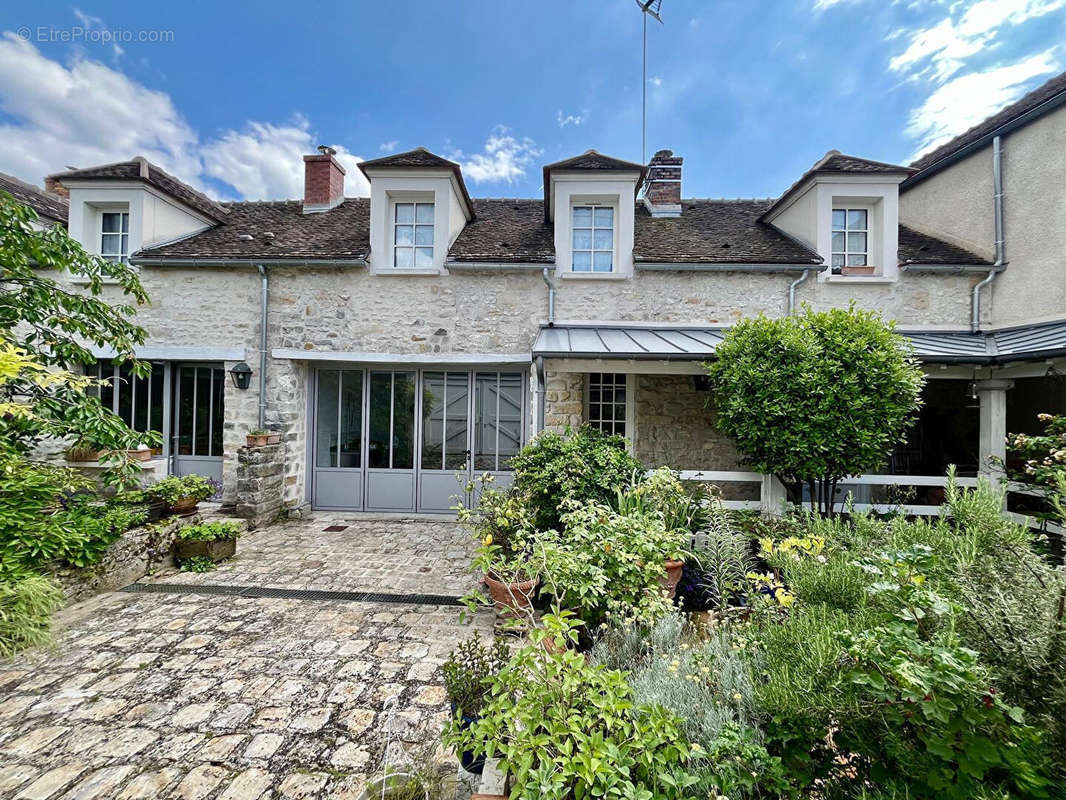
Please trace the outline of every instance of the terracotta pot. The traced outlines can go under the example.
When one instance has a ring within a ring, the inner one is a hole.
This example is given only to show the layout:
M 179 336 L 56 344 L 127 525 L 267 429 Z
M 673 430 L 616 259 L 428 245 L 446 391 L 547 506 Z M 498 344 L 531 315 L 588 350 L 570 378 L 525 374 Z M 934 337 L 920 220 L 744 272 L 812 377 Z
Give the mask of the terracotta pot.
M 184 540 L 179 537 L 174 540 L 174 554 L 176 559 L 183 560 L 195 557 L 205 557 L 217 562 L 233 556 L 236 549 L 236 538 L 209 541 L 189 540 Z
M 841 268 L 841 274 L 847 276 L 851 275 L 856 276 L 865 276 L 874 275 L 875 267 L 871 266 L 845 266 Z
M 276 444 L 280 443 L 281 436 L 280 433 L 269 433 L 267 439 L 267 444 Z
M 660 579 L 661 585 L 671 600 L 675 599 L 677 586 L 682 576 L 682 572 L 684 564 L 682 560 L 667 559 L 664 563 L 664 567 L 666 571 L 666 575 Z
M 152 456 L 152 451 L 149 449 L 133 449 L 124 451 L 131 460 L 141 462 L 145 462 L 150 460 Z
M 269 435 L 265 434 L 261 435 L 254 435 L 248 434 L 246 437 L 246 445 L 250 447 L 255 447 L 264 446 L 268 443 Z
M 191 513 L 196 510 L 199 501 L 191 497 L 183 497 L 168 506 L 168 511 L 173 514 L 177 514 L 182 515 Z
M 539 581 L 535 579 L 514 583 L 504 583 L 493 578 L 486 574 L 482 577 L 498 612 L 511 615 L 528 617 L 532 615 L 532 600 L 534 591 Z
M 81 463 L 94 462 L 98 461 L 101 454 L 99 451 L 67 451 L 65 455 L 66 460 L 75 463 Z

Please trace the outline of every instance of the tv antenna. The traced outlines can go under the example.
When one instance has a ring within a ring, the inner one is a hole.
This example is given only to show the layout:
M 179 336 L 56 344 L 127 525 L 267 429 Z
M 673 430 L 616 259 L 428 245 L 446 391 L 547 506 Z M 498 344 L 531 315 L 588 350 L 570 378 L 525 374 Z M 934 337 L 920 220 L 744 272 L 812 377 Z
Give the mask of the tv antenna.
M 663 25 L 659 12 L 663 0 L 635 0 L 642 12 L 643 30 L 642 65 L 643 65 L 642 96 L 642 164 L 647 163 L 646 154 L 646 103 L 647 77 L 647 20 L 649 15 Z

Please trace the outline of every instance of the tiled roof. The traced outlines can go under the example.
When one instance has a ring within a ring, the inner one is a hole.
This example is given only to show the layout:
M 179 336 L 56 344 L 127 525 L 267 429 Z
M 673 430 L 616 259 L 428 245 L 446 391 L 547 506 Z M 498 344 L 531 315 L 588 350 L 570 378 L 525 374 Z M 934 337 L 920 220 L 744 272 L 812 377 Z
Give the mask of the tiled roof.
M 555 259 L 553 228 L 544 222 L 542 201 L 531 199 L 479 199 L 474 201 L 476 218 L 464 228 L 449 250 L 448 260 L 458 262 L 504 262 L 553 263 Z
M 595 150 L 591 149 L 582 154 L 546 165 L 544 168 L 545 172 L 558 169 L 575 170 L 607 170 L 644 171 L 646 167 L 640 164 L 619 159 L 602 154 Z
M 917 159 L 910 166 L 917 170 L 924 170 L 947 158 L 966 147 L 980 142 L 984 137 L 992 135 L 996 130 L 1009 124 L 1047 104 L 1051 106 L 1057 101 L 1066 100 L 1066 73 L 1062 73 L 990 117 L 951 140 Z
M 67 199 L 58 195 L 45 191 L 38 187 L 23 181 L 11 175 L 0 173 L 0 190 L 7 192 L 13 196 L 15 200 L 33 209 L 39 217 L 60 222 L 66 225 L 68 218 L 68 203 Z
M 214 221 L 221 221 L 225 219 L 227 211 L 224 206 L 184 183 L 142 157 L 137 157 L 128 161 L 59 173 L 49 176 L 64 184 L 84 180 L 136 180 L 145 182 L 176 199 Z
M 466 187 L 459 164 L 437 155 L 423 147 L 418 147 L 413 150 L 386 156 L 368 161 L 359 162 L 358 167 L 365 174 L 368 167 L 373 169 L 388 168 L 426 168 L 447 169 L 452 171 L 456 178 L 463 196 L 471 213 L 475 213 L 473 207 L 473 202 Z
M 274 260 L 364 260 L 369 252 L 369 198 L 346 198 L 343 203 L 327 212 L 304 214 L 302 201 L 242 202 L 225 204 L 227 214 L 225 222 L 203 232 L 170 243 L 142 249 L 134 257 L 135 261 L 143 258 L 179 261 L 201 259 L 237 260 L 251 259 Z
M 806 182 L 815 175 L 824 174 L 898 174 L 902 177 L 910 174 L 914 171 L 906 167 L 844 154 L 836 150 L 830 150 L 816 162 L 772 204 L 766 210 L 767 214 L 782 206 L 797 193 Z
M 681 217 L 652 217 L 642 204 L 638 204 L 635 217 L 634 258 L 637 263 L 777 263 L 821 264 L 822 260 L 817 254 L 771 225 L 760 220 L 770 205 L 770 200 L 683 200 Z
M 993 262 L 976 255 L 965 249 L 916 231 L 900 224 L 898 244 L 898 260 L 901 265 L 916 264 L 986 265 L 991 266 Z

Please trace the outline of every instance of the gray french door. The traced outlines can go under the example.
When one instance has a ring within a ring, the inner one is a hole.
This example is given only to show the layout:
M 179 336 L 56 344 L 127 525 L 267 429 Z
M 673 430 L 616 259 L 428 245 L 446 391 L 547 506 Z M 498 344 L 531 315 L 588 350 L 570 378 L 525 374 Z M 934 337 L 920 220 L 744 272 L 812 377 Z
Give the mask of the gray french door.
M 196 474 L 221 482 L 222 477 L 225 370 L 220 364 L 180 364 L 173 367 L 174 400 L 171 436 L 172 473 L 180 476 Z
M 316 508 L 343 510 L 450 512 L 472 471 L 491 473 L 500 485 L 510 484 L 510 458 L 521 448 L 526 408 L 524 374 L 440 369 L 319 368 L 315 385 L 312 490 L 312 503 Z

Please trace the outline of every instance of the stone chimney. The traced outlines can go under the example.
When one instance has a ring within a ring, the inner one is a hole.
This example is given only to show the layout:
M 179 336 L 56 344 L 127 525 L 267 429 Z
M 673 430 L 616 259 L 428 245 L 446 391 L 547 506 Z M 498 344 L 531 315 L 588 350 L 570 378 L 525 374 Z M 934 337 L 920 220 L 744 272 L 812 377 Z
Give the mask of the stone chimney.
M 648 166 L 643 200 L 652 217 L 679 217 L 681 213 L 681 179 L 683 158 L 674 156 L 671 150 L 660 150 L 655 153 Z
M 46 192 L 65 198 L 69 198 L 69 191 L 55 176 L 49 176 L 44 179 L 44 184 Z
M 335 149 L 325 146 L 318 146 L 319 155 L 304 155 L 305 173 L 305 192 L 303 206 L 303 213 L 314 213 L 327 211 L 339 205 L 344 199 L 344 178 L 346 171 L 335 157 Z

